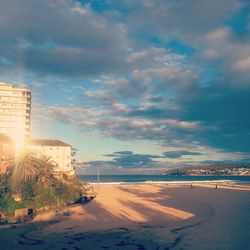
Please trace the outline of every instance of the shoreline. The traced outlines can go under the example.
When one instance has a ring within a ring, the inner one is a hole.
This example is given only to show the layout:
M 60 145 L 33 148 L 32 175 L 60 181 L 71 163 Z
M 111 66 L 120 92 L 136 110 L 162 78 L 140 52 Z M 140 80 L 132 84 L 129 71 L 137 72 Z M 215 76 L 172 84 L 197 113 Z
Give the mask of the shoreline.
M 180 184 L 205 183 L 222 183 L 246 185 L 250 185 L 250 176 L 192 176 L 176 176 L 154 175 L 137 175 L 133 176 L 127 175 L 102 175 L 100 178 L 99 184 L 104 185 L 132 185 L 137 184 L 135 185 L 150 184 Z M 97 185 L 98 183 L 97 176 L 93 175 L 81 175 L 80 177 L 82 181 L 91 185 Z
M 218 190 L 214 188 L 214 184 L 206 185 L 194 184 L 192 189 L 187 185 L 143 184 L 145 185 L 100 185 L 97 197 L 89 203 L 82 205 L 75 205 L 62 209 L 59 214 L 52 211 L 42 213 L 37 215 L 32 222 L 0 229 L 0 242 L 5 244 L 6 249 L 23 249 L 33 243 L 38 245 L 40 249 L 46 249 L 52 246 L 56 249 L 61 249 L 66 246 L 81 249 L 87 249 L 82 247 L 87 245 L 89 249 L 131 249 L 144 249 L 174 249 L 178 246 L 187 249 L 219 249 L 218 244 L 227 249 L 238 249 L 245 244 L 250 244 L 245 231 L 249 229 L 249 213 L 250 203 L 249 196 L 250 186 L 239 185 L 232 187 L 225 184 L 217 186 Z M 229 238 L 233 232 L 234 237 Z M 67 211 L 67 215 L 62 214 Z
M 131 182 L 131 183 L 126 182 L 122 182 L 102 183 L 89 183 L 90 186 L 92 186 L 94 191 L 98 193 L 98 186 L 100 187 L 99 188 L 107 186 L 119 187 L 127 187 L 151 185 L 157 186 L 170 187 L 176 187 L 191 188 L 200 187 L 214 189 L 226 189 L 235 190 L 246 191 L 250 191 L 250 184 L 246 183 L 246 184 L 233 183 L 226 181 L 226 182 L 222 180 L 223 181 L 208 181 L 202 182 L 198 181 L 182 182 L 154 182 L 150 182 L 144 183 L 146 182 L 135 183 Z
M 125 182 L 127 181 L 119 182 L 103 182 L 97 183 L 99 182 L 87 182 L 88 185 L 92 186 L 96 186 L 101 185 L 106 186 L 125 186 L 144 185 L 151 185 L 149 184 L 156 185 L 178 185 L 183 186 L 193 184 L 197 184 L 202 186 L 202 185 L 206 186 L 207 184 L 216 185 L 216 184 L 221 185 L 229 185 L 242 187 L 246 186 L 247 187 L 249 186 L 250 188 L 250 184 L 249 182 L 243 183 L 227 180 L 208 180 L 206 181 L 154 181 L 134 182 Z

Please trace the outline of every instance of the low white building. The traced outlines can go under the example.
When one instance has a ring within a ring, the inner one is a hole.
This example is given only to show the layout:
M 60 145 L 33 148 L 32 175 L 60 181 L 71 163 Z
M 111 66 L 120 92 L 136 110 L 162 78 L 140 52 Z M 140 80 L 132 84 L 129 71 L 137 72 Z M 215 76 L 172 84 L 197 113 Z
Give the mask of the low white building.
M 72 146 L 66 143 L 59 140 L 47 139 L 38 139 L 34 140 L 29 140 L 27 144 L 27 148 L 35 153 L 39 155 L 45 155 L 50 157 L 54 162 L 57 167 L 57 171 L 64 172 L 70 174 L 74 174 L 74 170 L 73 163 L 75 161 L 72 157 L 76 154 L 75 153 L 72 148 Z

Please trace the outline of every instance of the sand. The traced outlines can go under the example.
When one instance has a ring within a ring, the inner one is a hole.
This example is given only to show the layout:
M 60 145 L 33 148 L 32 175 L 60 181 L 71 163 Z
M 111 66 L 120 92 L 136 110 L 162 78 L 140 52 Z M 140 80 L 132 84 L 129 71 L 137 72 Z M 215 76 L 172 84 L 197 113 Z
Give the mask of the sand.
M 123 249 L 205 249 L 230 249 L 234 250 L 241 249 L 250 249 L 250 186 L 220 184 L 215 189 L 215 184 L 193 184 L 193 189 L 188 185 L 146 184 L 148 185 L 129 185 L 125 186 L 100 185 L 97 197 L 87 204 L 69 207 L 59 211 L 54 211 L 37 214 L 32 223 L 6 228 L 0 227 L 0 241 L 2 249 Z

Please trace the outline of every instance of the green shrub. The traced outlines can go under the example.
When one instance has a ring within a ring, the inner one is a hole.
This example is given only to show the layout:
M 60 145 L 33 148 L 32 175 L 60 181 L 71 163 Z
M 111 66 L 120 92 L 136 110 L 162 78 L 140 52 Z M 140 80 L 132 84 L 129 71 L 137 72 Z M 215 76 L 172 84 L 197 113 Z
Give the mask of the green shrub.
M 20 193 L 23 200 L 30 200 L 34 199 L 35 195 L 35 192 L 36 184 L 33 180 L 29 180 L 20 184 Z
M 13 170 L 8 173 L 8 175 L 0 175 L 0 211 L 9 214 L 13 214 L 16 208 L 38 208 L 46 206 L 61 206 L 69 203 L 73 203 L 77 201 L 85 191 L 85 186 L 77 176 L 70 176 L 64 173 L 56 173 L 54 170 L 55 167 L 51 161 L 51 159 L 46 156 L 39 158 L 29 152 L 25 152 L 13 167 Z M 14 194 L 20 196 L 22 200 L 20 201 L 15 201 L 11 194 Z
M 22 208 L 26 207 L 25 201 L 18 202 L 14 200 L 14 198 L 8 195 L 5 195 L 1 197 L 0 202 L 0 208 L 1 212 L 2 212 L 8 215 L 13 215 L 15 211 L 15 209 Z

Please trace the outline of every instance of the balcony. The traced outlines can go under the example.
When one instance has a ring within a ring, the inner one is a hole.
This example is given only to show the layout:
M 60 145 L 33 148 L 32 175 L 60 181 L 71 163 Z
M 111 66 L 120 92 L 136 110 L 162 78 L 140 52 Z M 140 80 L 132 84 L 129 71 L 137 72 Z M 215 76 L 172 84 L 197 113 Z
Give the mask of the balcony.
M 71 154 L 72 157 L 76 155 L 76 152 L 74 151 L 72 151 Z

